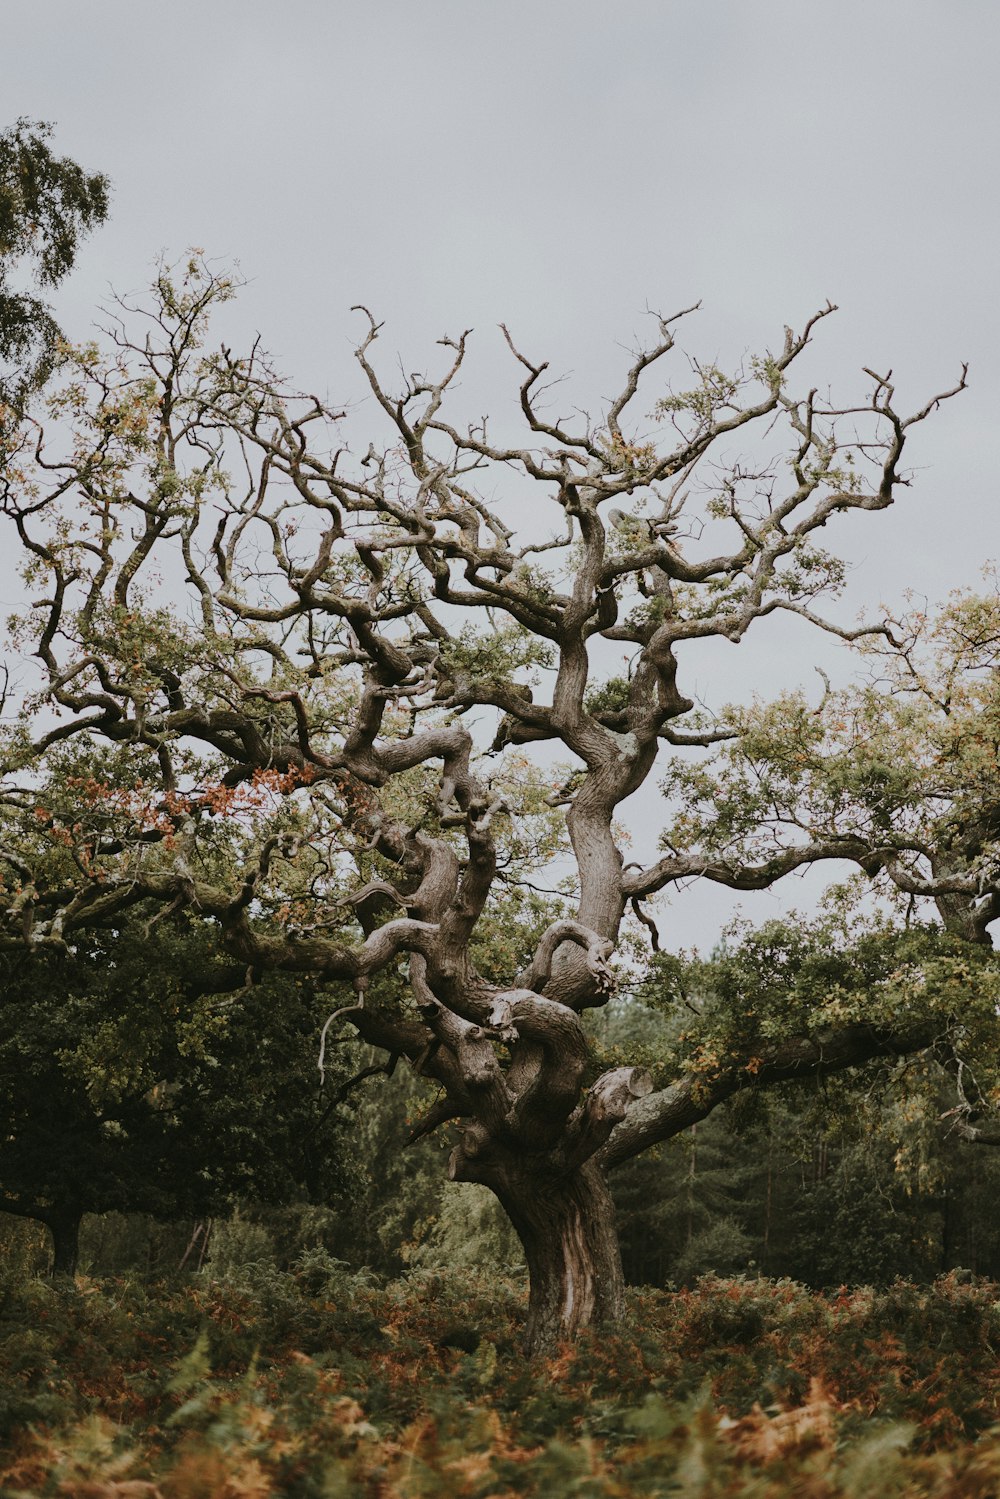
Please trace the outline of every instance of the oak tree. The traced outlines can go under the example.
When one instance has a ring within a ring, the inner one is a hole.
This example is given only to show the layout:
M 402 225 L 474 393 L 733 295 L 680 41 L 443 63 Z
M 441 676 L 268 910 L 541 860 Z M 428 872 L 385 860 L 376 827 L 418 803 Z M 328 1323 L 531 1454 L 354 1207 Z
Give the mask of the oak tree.
M 161 272 L 151 309 L 118 309 L 107 355 L 94 345 L 71 353 L 46 417 L 24 422 L 3 463 L 3 508 L 24 555 L 32 602 L 15 626 L 16 641 L 41 669 L 4 751 L 3 944 L 59 947 L 142 906 L 197 912 L 252 981 L 270 970 L 313 975 L 337 991 L 323 1045 L 345 1028 L 429 1078 L 438 1095 L 412 1132 L 451 1128 L 450 1176 L 492 1189 L 523 1243 L 530 1274 L 528 1345 L 536 1349 L 623 1312 L 623 1282 L 606 1170 L 701 1118 L 726 1091 L 864 1060 L 898 1043 L 875 1025 L 780 1035 L 749 1071 L 734 1065 L 714 1092 L 696 1070 L 655 1089 L 644 1067 L 594 1068 L 585 1011 L 606 1004 L 615 983 L 613 958 L 626 912 L 675 881 L 720 871 L 713 851 L 676 849 L 640 868 L 625 859 L 617 809 L 653 776 L 665 746 L 711 749 L 738 730 L 696 706 L 682 671 L 691 641 L 739 641 L 764 616 L 794 616 L 848 639 L 886 631 L 882 623 L 847 632 L 824 618 L 821 599 L 839 591 L 844 568 L 819 542 L 828 521 L 889 508 L 907 477 L 902 458 L 912 431 L 965 381 L 902 416 L 889 378 L 867 372 L 867 394 L 839 405 L 793 387 L 798 362 L 832 305 L 732 372 L 692 360 L 685 380 L 669 384 L 681 315 L 653 317 L 654 341 L 636 352 L 601 415 L 559 415 L 546 388 L 546 366 L 504 335 L 519 376 L 519 432 L 455 415 L 469 334 L 443 338 L 428 373 L 387 376 L 378 355 L 381 325 L 363 308 L 356 354 L 373 424 L 359 443 L 356 417 L 282 385 L 261 350 L 206 352 L 206 319 L 232 284 L 195 257 L 181 273 Z M 724 873 L 745 888 L 768 884 L 795 860 L 767 858 Z M 553 828 L 563 817 L 572 877 L 563 891 Z M 70 751 L 78 759 L 72 777 L 46 769 Z

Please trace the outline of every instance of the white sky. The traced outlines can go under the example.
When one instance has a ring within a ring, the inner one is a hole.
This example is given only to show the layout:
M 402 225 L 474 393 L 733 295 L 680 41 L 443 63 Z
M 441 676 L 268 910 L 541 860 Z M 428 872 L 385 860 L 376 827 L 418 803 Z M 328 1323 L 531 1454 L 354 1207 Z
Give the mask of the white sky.
M 2 0 L 3 127 L 21 115 L 55 121 L 57 148 L 114 180 L 113 220 L 87 244 L 58 306 L 69 334 L 82 337 L 106 291 L 145 285 L 155 256 L 201 245 L 211 257 L 238 258 L 250 283 L 229 319 L 226 339 L 239 345 L 259 330 L 291 379 L 340 401 L 359 398 L 350 304 L 365 301 L 387 325 L 379 347 L 388 368 L 399 351 L 405 370 L 426 368 L 441 333 L 477 329 L 463 394 L 470 416 L 508 408 L 515 374 L 495 326 L 503 319 L 529 354 L 569 374 L 568 397 L 596 411 L 614 386 L 649 305 L 667 312 L 703 299 L 681 342 L 699 356 L 732 365 L 832 298 L 842 310 L 821 328 L 809 356 L 810 378 L 847 396 L 862 392 L 861 365 L 894 370 L 901 406 L 918 405 L 970 362 L 970 390 L 918 432 L 910 456 L 919 469 L 914 487 L 888 515 L 855 517 L 840 530 L 853 570 L 844 612 L 899 599 L 908 586 L 936 601 L 954 587 L 976 583 L 982 562 L 999 554 L 994 452 L 1000 378 L 997 284 L 1000 8 L 989 0 L 624 0 L 616 6 L 579 0 L 304 0 L 172 0 Z M 766 629 L 737 651 L 700 658 L 684 683 L 718 703 L 753 685 L 769 693 L 809 677 L 813 640 Z M 669 941 L 711 943 L 730 898 L 701 889 L 676 897 L 660 923 Z M 742 902 L 753 917 L 804 902 L 825 877 Z

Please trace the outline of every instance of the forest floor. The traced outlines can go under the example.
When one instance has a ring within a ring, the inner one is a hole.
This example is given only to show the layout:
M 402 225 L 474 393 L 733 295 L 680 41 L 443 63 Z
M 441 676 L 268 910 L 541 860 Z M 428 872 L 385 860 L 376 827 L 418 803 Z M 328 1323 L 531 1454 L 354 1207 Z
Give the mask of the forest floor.
M 30 1280 L 0 1288 L 0 1494 L 89 1499 L 259 1499 L 272 1495 L 354 1499 L 504 1499 L 508 1496 L 742 1496 L 814 1499 L 923 1495 L 983 1499 L 1000 1493 L 1000 1286 L 945 1278 L 928 1288 L 900 1282 L 886 1290 L 854 1289 L 819 1295 L 789 1282 L 705 1278 L 691 1291 L 634 1293 L 629 1326 L 616 1336 L 590 1336 L 553 1359 L 529 1363 L 519 1349 L 524 1300 L 517 1284 L 430 1274 L 381 1285 L 314 1250 L 286 1272 L 252 1264 L 224 1282 L 202 1274 L 173 1284 L 79 1277 L 71 1287 Z

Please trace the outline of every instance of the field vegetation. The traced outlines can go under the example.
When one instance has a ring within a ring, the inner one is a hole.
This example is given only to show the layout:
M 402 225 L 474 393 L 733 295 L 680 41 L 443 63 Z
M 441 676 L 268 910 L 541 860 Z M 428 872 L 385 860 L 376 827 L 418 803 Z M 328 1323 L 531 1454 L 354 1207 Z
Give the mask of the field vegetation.
M 252 1261 L 225 1276 L 145 1283 L 137 1277 L 81 1278 L 70 1289 L 31 1279 L 5 1285 L 0 1322 L 4 1495 L 66 1494 L 96 1499 L 235 1499 L 238 1495 L 449 1496 L 488 1499 L 514 1494 L 760 1496 L 993 1495 L 1000 1480 L 1000 1308 L 995 1285 L 947 1275 L 928 1288 L 899 1281 L 887 1288 L 811 1292 L 793 1282 L 705 1277 L 679 1293 L 633 1292 L 627 1324 L 612 1337 L 585 1336 L 553 1357 L 528 1364 L 522 1357 L 524 1284 L 426 1271 L 390 1282 L 359 1274 L 316 1248 L 285 1270 Z

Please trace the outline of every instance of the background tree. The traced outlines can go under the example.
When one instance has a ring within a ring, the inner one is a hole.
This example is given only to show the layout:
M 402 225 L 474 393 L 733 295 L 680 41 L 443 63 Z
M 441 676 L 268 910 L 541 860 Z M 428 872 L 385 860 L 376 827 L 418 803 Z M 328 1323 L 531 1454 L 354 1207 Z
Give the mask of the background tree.
M 644 1026 L 656 1025 L 658 1064 L 667 1073 L 701 1075 L 703 1096 L 711 1097 L 743 1068 L 744 1084 L 721 1101 L 726 1105 L 697 1126 L 696 1158 L 709 1166 L 706 1182 L 692 1168 L 691 1147 L 629 1162 L 615 1176 L 627 1265 L 644 1263 L 633 1236 L 647 1243 L 645 1278 L 687 1278 L 693 1269 L 754 1268 L 820 1285 L 891 1280 L 897 1273 L 923 1278 L 959 1265 L 983 1271 L 996 1262 L 996 1223 L 982 1189 L 996 1169 L 964 1148 L 949 1062 L 958 1048 L 966 1070 L 984 1087 L 995 1087 L 997 1002 L 1000 970 L 995 954 L 927 924 L 902 928 L 838 892 L 819 917 L 736 926 L 710 960 L 658 957 L 642 986 Z M 805 1078 L 776 1091 L 754 1087 L 756 1068 L 780 1038 L 794 1033 L 847 1034 L 851 1026 L 872 1026 L 912 1042 L 839 1076 Z M 657 1236 L 648 1243 L 648 1220 L 658 1224 Z
M 203 924 L 180 912 L 151 928 L 131 914 L 116 931 L 90 929 L 78 935 L 72 953 L 51 948 L 0 953 L 4 999 L 0 1023 L 0 1210 L 45 1223 L 53 1237 L 55 1274 L 75 1272 L 82 1215 L 112 1211 L 140 1212 L 166 1219 L 226 1212 L 238 1201 L 273 1203 L 343 1197 L 351 1175 L 340 1146 L 348 1081 L 342 1064 L 333 1060 L 326 1090 L 321 1094 L 315 1079 L 315 1054 L 322 1002 L 312 985 L 270 978 L 243 994 L 243 972 L 214 954 Z
M 51 372 L 61 334 L 47 301 L 21 284 L 27 279 L 40 290 L 55 288 L 73 267 L 80 239 L 108 217 L 110 186 L 104 174 L 88 173 L 68 157 L 56 157 L 49 146 L 52 126 L 21 119 L 0 134 L 0 402 L 18 412 L 31 392 L 39 390 Z
M 901 418 L 888 380 L 873 375 L 868 399 L 839 408 L 787 389 L 793 366 L 831 306 L 733 374 L 695 363 L 692 388 L 659 390 L 650 432 L 628 424 L 633 401 L 674 350 L 677 318 L 657 318 L 655 344 L 639 351 L 599 422 L 543 412 L 544 369 L 508 343 L 521 369 L 521 443 L 446 419 L 468 337 L 445 338 L 441 372 L 412 375 L 393 393 L 372 363 L 380 326 L 366 313 L 357 358 L 386 432 L 355 458 L 338 412 L 281 389 L 262 355 L 203 354 L 207 312 L 233 288 L 195 259 L 180 276 L 160 275 L 155 306 L 137 337 L 124 308 L 113 359 L 81 350 L 50 410 L 75 424 L 71 449 L 51 456 L 41 424 L 26 422 L 6 469 L 3 504 L 25 552 L 34 597 L 17 639 L 41 661 L 43 712 L 28 713 L 6 750 L 6 943 L 58 946 L 148 900 L 189 908 L 216 924 L 222 946 L 254 976 L 276 968 L 342 985 L 338 1021 L 435 1082 L 440 1095 L 413 1135 L 459 1120 L 449 1175 L 493 1190 L 520 1236 L 531 1277 L 528 1341 L 535 1348 L 622 1312 L 623 1277 L 604 1170 L 686 1127 L 742 1087 L 851 1065 L 913 1041 L 877 1024 L 817 1025 L 813 1016 L 713 1076 L 691 1069 L 655 1093 L 647 1070 L 630 1065 L 595 1073 L 583 1012 L 606 1002 L 614 980 L 609 965 L 625 910 L 675 880 L 711 870 L 711 859 L 672 853 L 648 868 L 625 868 L 616 830 L 616 809 L 650 777 L 663 743 L 710 747 L 735 731 L 697 712 L 677 679 L 687 641 L 716 637 L 736 643 L 759 618 L 783 610 L 822 625 L 815 601 L 838 590 L 843 568 L 817 545 L 819 529 L 842 514 L 891 506 L 909 433 L 945 396 Z M 58 879 L 34 867 L 31 778 L 59 746 L 104 743 L 119 756 L 116 799 L 92 793 L 84 816 L 43 818 L 42 833 L 65 849 Z M 573 909 L 532 934 L 475 946 L 505 895 L 537 879 L 536 830 L 561 806 L 576 868 Z M 572 759 L 545 796 L 521 749 L 535 743 Z M 242 877 L 212 854 L 220 825 L 240 828 L 246 860 Z M 628 659 L 625 677 L 601 676 L 606 643 Z M 480 752 L 473 729 L 493 709 L 494 753 Z M 768 883 L 784 865 L 743 871 L 746 885 Z M 405 964 L 407 991 L 379 981 Z M 788 437 L 789 456 L 775 459 L 776 427 Z
M 682 809 L 665 839 L 681 858 L 696 848 L 709 877 L 736 884 L 748 864 L 772 870 L 796 868 L 818 860 L 841 859 L 856 863 L 901 927 L 928 919 L 956 940 L 956 963 L 965 943 L 981 952 L 992 952 L 991 926 L 1000 914 L 1000 674 L 1000 599 L 994 579 L 988 592 L 956 594 L 936 615 L 920 609 L 887 621 L 885 631 L 856 644 L 867 673 L 862 683 L 835 691 L 828 688 L 817 705 L 798 692 L 732 712 L 737 734 L 712 765 L 673 765 L 670 783 Z M 991 1009 L 976 1008 L 974 982 L 953 994 L 949 1026 L 936 1045 L 937 1060 L 950 1074 L 952 1094 L 946 1124 L 969 1141 L 1000 1143 Z M 980 960 L 967 953 L 970 972 L 981 970 Z

